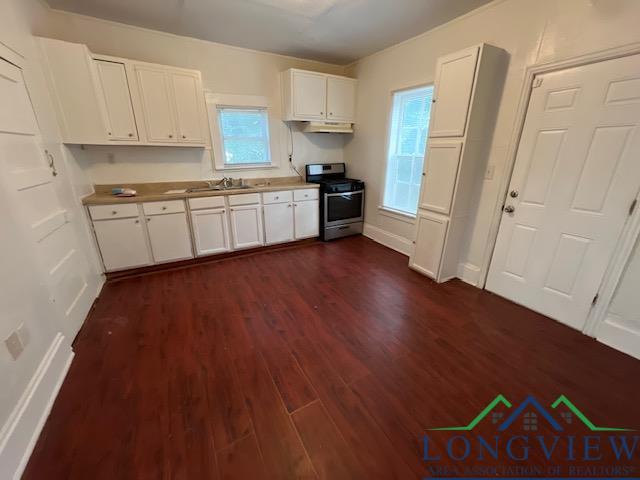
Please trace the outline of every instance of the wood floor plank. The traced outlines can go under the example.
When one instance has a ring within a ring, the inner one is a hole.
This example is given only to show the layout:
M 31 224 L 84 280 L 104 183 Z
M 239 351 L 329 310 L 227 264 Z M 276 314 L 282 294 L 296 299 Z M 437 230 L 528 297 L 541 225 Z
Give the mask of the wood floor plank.
M 367 477 L 359 464 L 356 457 L 326 412 L 321 402 L 317 401 L 299 410 L 292 415 L 297 429 L 320 478 L 330 480 L 348 480 Z
M 258 479 L 264 477 L 265 467 L 260 453 L 255 435 L 251 433 L 224 449 L 217 452 L 217 457 L 220 475 L 221 480 L 237 480 Z

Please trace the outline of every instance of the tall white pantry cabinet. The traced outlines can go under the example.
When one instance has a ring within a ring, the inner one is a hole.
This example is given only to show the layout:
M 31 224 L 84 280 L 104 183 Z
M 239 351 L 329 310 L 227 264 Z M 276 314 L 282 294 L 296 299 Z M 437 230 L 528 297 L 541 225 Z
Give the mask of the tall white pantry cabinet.
M 501 49 L 484 43 L 439 58 L 436 67 L 435 86 L 427 151 L 424 162 L 422 182 L 415 227 L 414 248 L 408 264 L 411 268 L 442 283 L 458 275 L 460 253 L 472 213 L 472 195 L 484 177 L 484 168 L 490 145 L 496 113 L 506 69 L 507 53 Z

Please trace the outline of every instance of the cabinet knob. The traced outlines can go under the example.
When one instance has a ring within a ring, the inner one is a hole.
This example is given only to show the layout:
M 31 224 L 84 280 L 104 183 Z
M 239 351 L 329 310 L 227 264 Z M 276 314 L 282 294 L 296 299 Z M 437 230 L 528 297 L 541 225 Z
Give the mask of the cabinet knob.
M 308 197 L 308 194 L 304 194 L 305 197 Z
M 423 171 L 422 176 L 426 176 L 426 172 L 424 172 Z
M 149 218 L 148 216 L 146 219 L 147 222 L 150 222 L 151 220 L 150 216 Z
M 137 219 L 133 222 L 136 224 L 139 224 L 139 219 Z
M 272 197 L 275 198 L 277 200 L 281 197 Z
M 291 208 L 292 206 L 292 204 L 288 204 L 288 207 Z
M 167 207 L 166 206 L 162 206 L 162 209 L 163 211 L 167 209 Z
M 182 135 L 182 138 L 185 139 L 187 138 L 186 135 Z
M 173 136 L 174 135 L 170 134 L 169 133 L 168 138 L 173 138 Z
M 235 211 L 235 209 L 231 208 L 230 207 L 230 211 Z
M 116 215 L 117 213 L 116 209 L 115 211 L 114 209 L 111 213 L 113 214 L 111 215 Z
M 321 115 L 323 115 L 325 113 L 321 111 L 320 114 Z
M 329 115 L 332 116 L 333 116 L 333 112 L 330 112 Z
M 224 208 L 222 211 L 221 209 L 221 213 L 225 213 L 225 212 Z
M 108 136 L 111 136 L 112 134 L 112 132 L 108 132 Z
M 129 137 L 133 137 L 135 135 L 133 133 L 129 133 L 128 135 Z

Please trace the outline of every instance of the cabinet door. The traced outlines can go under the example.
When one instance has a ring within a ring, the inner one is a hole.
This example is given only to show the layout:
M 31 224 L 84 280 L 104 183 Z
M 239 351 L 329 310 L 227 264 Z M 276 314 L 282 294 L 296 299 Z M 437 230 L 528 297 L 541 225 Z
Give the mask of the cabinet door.
M 345 78 L 328 77 L 327 82 L 327 120 L 333 121 L 355 123 L 356 87 L 357 80 Z
M 178 142 L 205 144 L 205 132 L 203 122 L 204 101 L 198 75 L 184 72 L 168 72 L 169 77 L 175 104 L 177 130 L 178 138 Z
M 439 271 L 444 244 L 448 222 L 447 220 L 438 216 L 419 211 L 416 220 L 416 233 L 414 251 L 410 259 L 409 266 L 414 269 L 434 279 L 437 279 Z
M 134 218 L 129 218 L 97 221 L 93 223 L 95 234 L 106 271 L 110 271 L 147 265 L 151 263 L 151 257 L 149 253 L 145 237 L 145 233 L 138 217 Z
M 425 159 L 422 186 L 419 207 L 440 213 L 449 214 L 456 182 L 457 175 L 462 145 L 461 142 L 439 144 L 434 142 L 429 145 Z
M 261 205 L 249 205 L 247 206 L 237 206 L 230 208 L 230 215 L 234 249 L 240 249 L 254 247 L 263 245 L 262 220 Z
M 108 135 L 110 140 L 125 140 L 138 141 L 138 136 L 128 83 L 124 64 L 109 61 L 95 60 L 101 87 L 104 98 L 108 125 Z
M 229 236 L 226 210 L 222 208 L 198 210 L 191 212 L 192 223 L 196 248 L 196 252 L 199 256 L 219 253 L 229 251 Z
M 288 203 L 268 204 L 263 206 L 264 216 L 265 244 L 271 244 L 292 241 L 294 237 L 294 223 L 292 203 Z
M 170 143 L 177 142 L 177 135 L 170 93 L 168 86 L 168 80 L 166 72 L 162 69 L 138 65 L 135 65 L 135 69 L 147 136 L 147 141 L 152 142 Z
M 310 201 L 299 201 L 294 203 L 295 221 L 295 239 L 301 239 L 311 237 L 319 236 L 319 203 L 316 199 Z
M 430 137 L 455 137 L 464 135 L 469 107 L 473 88 L 479 47 L 472 47 L 438 59 L 436 70 L 436 76 L 434 96 L 434 107 L 431 114 Z
M 146 216 L 147 226 L 151 247 L 153 257 L 156 263 L 189 258 L 193 257 L 191 246 L 190 233 L 185 213 L 176 213 L 172 214 Z
M 293 113 L 296 118 L 302 120 L 322 120 L 326 119 L 327 77 L 322 74 L 317 74 L 310 72 L 305 72 L 293 71 L 292 77 Z

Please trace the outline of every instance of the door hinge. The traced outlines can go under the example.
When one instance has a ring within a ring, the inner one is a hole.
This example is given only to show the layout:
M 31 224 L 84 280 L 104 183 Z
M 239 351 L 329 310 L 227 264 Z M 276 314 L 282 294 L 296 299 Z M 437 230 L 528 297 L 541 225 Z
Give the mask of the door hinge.
M 537 88 L 541 86 L 543 82 L 543 77 L 535 77 L 533 85 L 533 88 Z
M 594 306 L 597 302 L 599 297 L 599 293 L 598 293 L 593 297 L 592 302 L 592 304 L 590 305 Z
M 634 199 L 631 204 L 628 211 L 628 215 L 631 216 L 634 212 L 638 202 L 637 199 Z

